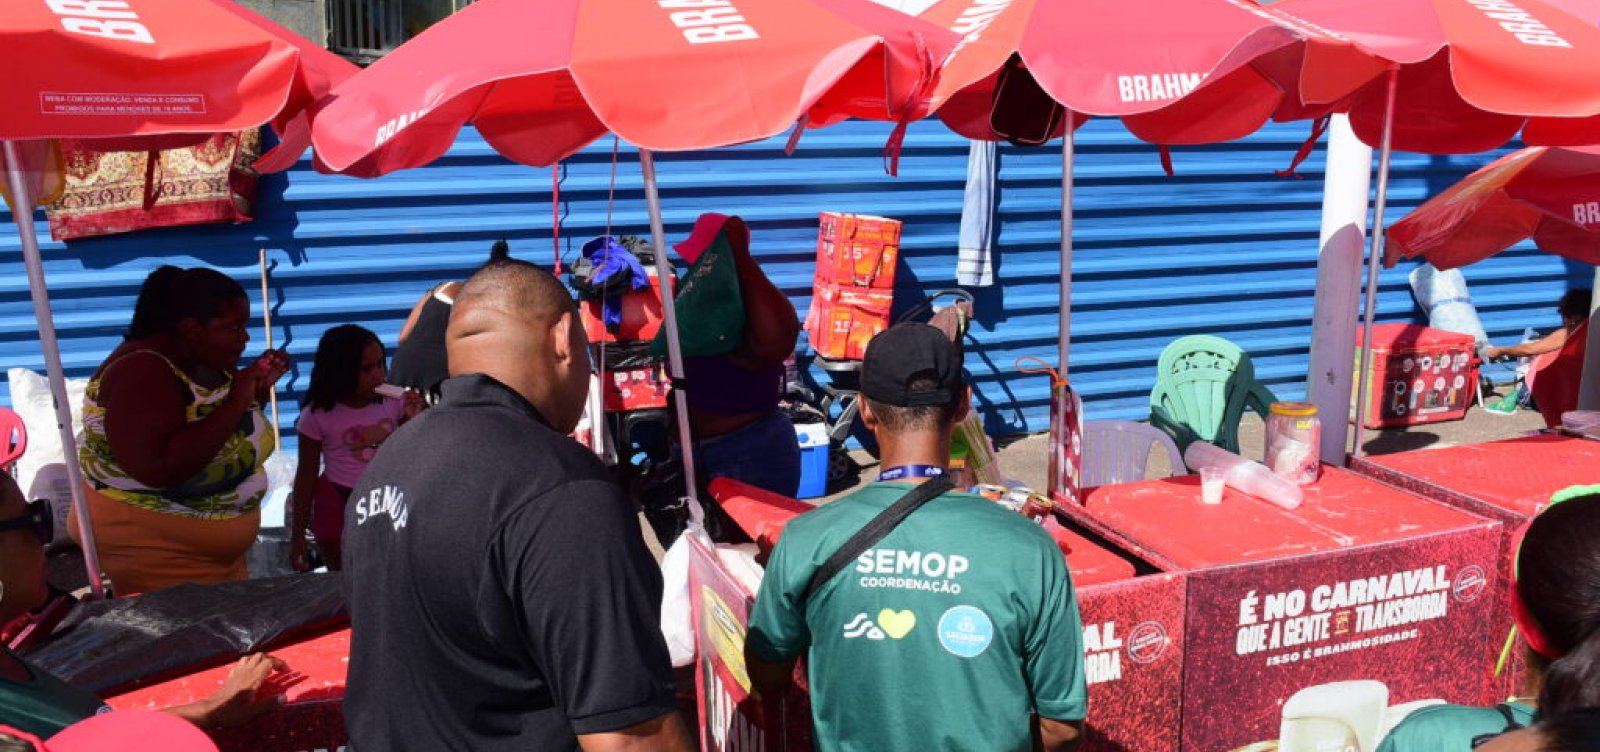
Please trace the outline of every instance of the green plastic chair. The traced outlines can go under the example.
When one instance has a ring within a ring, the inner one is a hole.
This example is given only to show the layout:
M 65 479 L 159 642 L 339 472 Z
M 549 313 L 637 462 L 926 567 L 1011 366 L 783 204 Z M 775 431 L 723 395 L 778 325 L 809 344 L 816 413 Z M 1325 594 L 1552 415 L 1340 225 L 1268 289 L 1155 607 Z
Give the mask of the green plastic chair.
M 1207 441 L 1231 452 L 1239 452 L 1238 428 L 1245 410 L 1250 409 L 1265 418 L 1275 397 L 1267 387 L 1256 380 L 1250 357 L 1238 346 L 1220 337 L 1197 335 L 1180 338 L 1168 345 L 1159 357 L 1156 383 L 1151 394 L 1151 424 L 1172 436 L 1180 451 L 1196 440 Z

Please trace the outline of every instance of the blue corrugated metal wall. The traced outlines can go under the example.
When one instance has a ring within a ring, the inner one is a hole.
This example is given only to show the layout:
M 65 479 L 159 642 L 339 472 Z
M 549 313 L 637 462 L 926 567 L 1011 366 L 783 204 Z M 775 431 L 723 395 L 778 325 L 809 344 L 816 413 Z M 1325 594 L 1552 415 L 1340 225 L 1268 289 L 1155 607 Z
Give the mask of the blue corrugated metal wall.
M 1274 126 L 1233 145 L 1175 150 L 1176 177 L 1163 175 L 1153 149 L 1134 140 L 1114 122 L 1096 121 L 1080 132 L 1072 371 L 1093 418 L 1142 418 L 1156 358 L 1164 344 L 1183 333 L 1210 332 L 1234 339 L 1257 357 L 1259 371 L 1283 397 L 1303 392 L 1322 187 L 1320 149 L 1302 169 L 1301 180 L 1274 177 L 1307 133 L 1304 125 Z M 85 376 L 117 342 L 143 275 L 160 263 L 213 265 L 241 279 L 258 311 L 257 248 L 269 251 L 274 331 L 298 361 L 285 393 L 303 391 L 317 338 L 328 326 L 349 321 L 370 327 L 391 344 L 414 299 L 436 281 L 461 277 L 482 261 L 492 240 L 507 235 L 517 255 L 546 264 L 551 258 L 551 172 L 505 163 L 469 130 L 448 156 L 429 167 L 370 181 L 316 175 L 303 164 L 285 176 L 266 177 L 256 222 L 240 226 L 182 228 L 45 246 L 46 267 L 69 372 Z M 912 126 L 897 179 L 884 175 L 881 156 L 888 125 L 854 122 L 806 135 L 794 157 L 784 157 L 780 139 L 710 152 L 660 155 L 659 165 L 669 237 L 682 237 L 702 210 L 739 213 L 751 223 L 756 251 L 769 273 L 803 312 L 809 303 L 817 212 L 844 210 L 893 216 L 906 222 L 897 304 L 905 308 L 929 291 L 953 285 L 956 238 L 965 173 L 966 143 L 931 121 Z M 969 362 L 989 427 L 996 434 L 1042 429 L 1047 421 L 1043 379 L 1016 374 L 1011 363 L 1025 354 L 1054 359 L 1060 152 L 1053 146 L 1043 150 L 1002 149 L 998 286 L 982 290 Z M 647 235 L 640 177 L 633 153 L 624 145 L 611 199 L 612 145 L 607 139 L 570 160 L 560 170 L 561 252 L 570 261 L 582 240 L 605 231 Z M 1554 324 L 1549 308 L 1567 280 L 1586 273 L 1524 248 L 1466 270 L 1491 336 L 1512 337 L 1526 326 Z M 43 370 L 17 241 L 8 230 L 0 241 L 0 364 Z M 1390 221 L 1487 158 L 1395 157 Z M 1416 315 L 1402 268 L 1384 274 L 1380 310 L 1383 320 L 1406 320 Z M 293 404 L 286 404 L 285 425 L 292 425 Z

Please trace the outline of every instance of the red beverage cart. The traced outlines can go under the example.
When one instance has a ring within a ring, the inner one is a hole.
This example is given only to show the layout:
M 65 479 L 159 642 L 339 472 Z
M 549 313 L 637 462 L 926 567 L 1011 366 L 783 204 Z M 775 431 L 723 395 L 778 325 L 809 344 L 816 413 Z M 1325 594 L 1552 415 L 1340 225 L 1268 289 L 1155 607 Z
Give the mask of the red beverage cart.
M 1392 718 L 1416 701 L 1476 702 L 1486 682 L 1481 660 L 1489 651 L 1489 629 L 1499 524 L 1383 485 L 1338 468 L 1326 467 L 1297 510 L 1287 510 L 1229 489 L 1220 505 L 1202 505 L 1198 477 L 1186 476 L 1101 487 L 1087 492 L 1085 506 L 1064 508 L 1084 525 L 1164 569 L 1187 572 L 1181 749 L 1217 752 L 1294 737 L 1298 749 L 1372 749 Z M 1306 735 L 1332 733 L 1315 741 L 1339 746 L 1303 746 Z M 1326 698 L 1364 698 L 1346 707 Z
M 1554 493 L 1571 486 L 1600 483 L 1600 441 L 1556 435 L 1540 435 L 1509 440 L 1360 458 L 1352 461 L 1351 469 L 1396 487 L 1502 523 L 1504 528 L 1497 569 L 1501 586 L 1497 591 L 1496 604 L 1491 620 L 1491 636 L 1497 649 L 1512 625 L 1508 588 L 1513 539 L 1516 531 L 1547 504 Z M 1520 693 L 1525 672 L 1523 643 L 1519 639 L 1509 668 L 1489 688 L 1483 701 L 1496 702 Z M 1497 652 L 1486 660 L 1490 665 L 1499 657 Z

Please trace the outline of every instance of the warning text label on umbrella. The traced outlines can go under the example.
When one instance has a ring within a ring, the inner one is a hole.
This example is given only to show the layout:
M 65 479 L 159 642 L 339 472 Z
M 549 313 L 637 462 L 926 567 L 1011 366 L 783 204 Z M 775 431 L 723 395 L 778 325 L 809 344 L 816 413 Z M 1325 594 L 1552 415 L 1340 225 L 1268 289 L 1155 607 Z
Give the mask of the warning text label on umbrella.
M 93 115 L 116 116 L 141 115 L 202 115 L 207 112 L 205 96 L 200 94 L 137 94 L 115 93 L 42 92 L 40 96 L 41 113 L 48 115 Z

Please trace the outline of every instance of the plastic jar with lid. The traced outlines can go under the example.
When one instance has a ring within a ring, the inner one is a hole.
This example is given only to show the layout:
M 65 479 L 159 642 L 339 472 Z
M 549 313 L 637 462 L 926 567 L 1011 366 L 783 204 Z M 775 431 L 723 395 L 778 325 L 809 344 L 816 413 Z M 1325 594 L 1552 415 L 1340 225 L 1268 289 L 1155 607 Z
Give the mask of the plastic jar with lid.
M 1277 475 L 1300 485 L 1309 485 L 1317 480 L 1320 469 L 1319 459 L 1321 439 L 1321 426 L 1316 404 L 1303 402 L 1276 402 L 1271 405 L 1265 431 L 1265 464 Z

